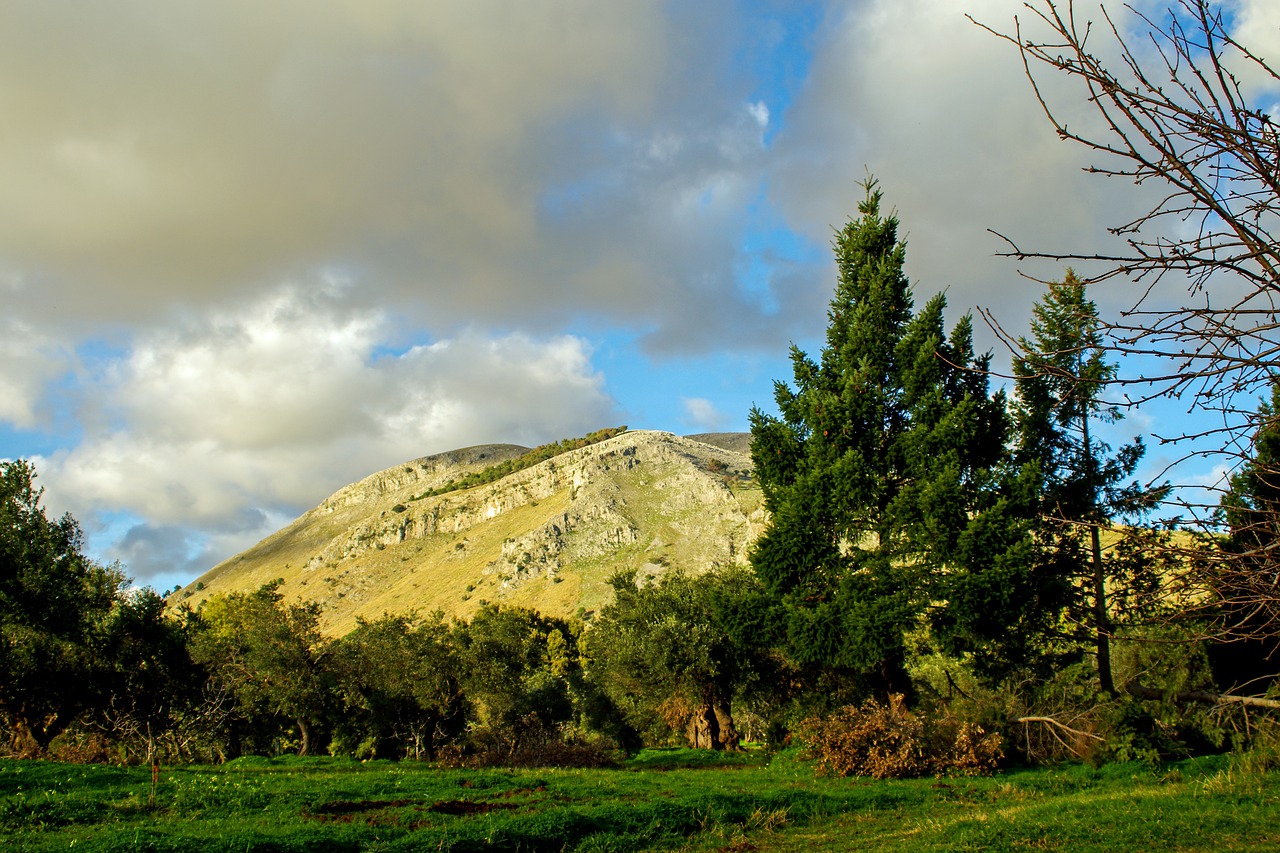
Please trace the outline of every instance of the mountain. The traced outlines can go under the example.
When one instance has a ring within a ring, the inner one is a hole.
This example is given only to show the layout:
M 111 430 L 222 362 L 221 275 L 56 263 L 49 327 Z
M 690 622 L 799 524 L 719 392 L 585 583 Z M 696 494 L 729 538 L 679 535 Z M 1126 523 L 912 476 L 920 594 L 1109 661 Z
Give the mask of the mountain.
M 746 564 L 747 551 L 765 522 L 762 494 L 752 479 L 748 434 L 727 433 L 681 437 L 661 432 L 632 430 L 491 479 L 538 455 L 516 445 L 485 445 L 417 459 L 377 473 L 341 489 L 277 533 L 213 568 L 170 599 L 195 605 L 212 594 L 251 590 L 279 577 L 285 598 L 316 601 L 324 607 L 322 625 L 334 636 L 353 629 L 359 616 L 371 620 L 387 613 L 443 611 L 447 616 L 468 617 L 486 602 L 509 602 L 557 615 L 592 614 L 612 599 L 608 578 L 625 569 L 653 578 L 677 568 L 696 575 L 718 565 Z

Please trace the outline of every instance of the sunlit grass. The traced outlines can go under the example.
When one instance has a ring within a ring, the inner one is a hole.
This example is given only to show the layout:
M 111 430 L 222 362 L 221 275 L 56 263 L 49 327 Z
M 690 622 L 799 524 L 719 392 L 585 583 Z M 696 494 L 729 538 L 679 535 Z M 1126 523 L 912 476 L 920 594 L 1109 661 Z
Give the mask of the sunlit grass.
M 149 769 L 69 765 L 50 762 L 0 761 L 0 849 L 28 851 L 347 850 L 779 850 L 829 851 L 859 849 L 944 850 L 1280 850 L 1280 774 L 1238 771 L 1226 757 L 1184 762 L 1157 770 L 1139 765 L 1012 772 L 989 778 L 953 778 L 882 782 L 819 778 L 792 753 L 719 756 L 685 750 L 654 750 L 615 770 L 447 770 L 413 762 L 359 762 L 343 759 L 243 759 L 223 765 L 164 768 L 152 802 Z

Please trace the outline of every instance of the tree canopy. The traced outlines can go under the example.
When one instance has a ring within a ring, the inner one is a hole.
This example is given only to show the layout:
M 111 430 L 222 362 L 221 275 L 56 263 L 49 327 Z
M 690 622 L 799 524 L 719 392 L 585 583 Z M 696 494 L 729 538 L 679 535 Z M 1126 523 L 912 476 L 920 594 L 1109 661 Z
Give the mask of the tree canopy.
M 0 462 L 0 709 L 13 722 L 21 754 L 38 755 L 91 702 L 97 638 L 124 579 L 117 569 L 99 566 L 82 554 L 82 535 L 78 524 L 69 514 L 51 521 L 41 505 L 42 490 L 35 486 L 35 469 L 25 461 Z

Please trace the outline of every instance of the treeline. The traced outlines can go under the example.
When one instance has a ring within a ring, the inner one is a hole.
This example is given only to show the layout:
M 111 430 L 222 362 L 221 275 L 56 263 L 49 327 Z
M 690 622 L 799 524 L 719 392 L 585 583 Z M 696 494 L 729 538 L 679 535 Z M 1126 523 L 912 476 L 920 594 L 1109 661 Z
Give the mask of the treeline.
M 411 500 L 415 501 L 494 482 L 513 473 L 524 470 L 563 453 L 591 446 L 627 432 L 627 425 L 593 431 L 580 438 L 566 439 L 542 445 L 516 457 L 455 479 L 450 479 L 443 485 L 414 496 Z
M 465 623 L 418 615 L 388 615 L 337 639 L 321 635 L 316 605 L 284 601 L 275 585 L 171 612 L 154 592 L 129 588 L 121 571 L 85 560 L 74 520 L 45 518 L 29 464 L 5 463 L 0 538 L 0 708 L 12 752 L 131 760 L 220 760 L 246 753 L 295 752 L 523 763 L 593 763 L 638 745 L 677 742 L 713 749 L 736 749 L 743 738 L 778 745 L 796 736 L 831 770 L 877 775 L 986 770 L 1005 757 L 1149 758 L 1278 740 L 1266 717 L 1277 708 L 1277 625 L 1271 608 L 1280 531 L 1280 380 L 1260 410 L 1251 459 L 1234 475 L 1215 530 L 1199 535 L 1148 520 L 1170 489 L 1134 478 L 1145 449 L 1139 439 L 1112 449 L 1098 434 L 1122 415 L 1105 393 L 1117 375 L 1102 345 L 1097 310 L 1072 272 L 1047 288 L 1018 347 L 1009 390 L 991 388 L 991 356 L 975 354 L 969 317 L 946 329 L 941 294 L 918 307 L 904 268 L 905 248 L 873 182 L 858 213 L 836 236 L 837 285 L 824 347 L 816 359 L 793 347 L 793 383 L 776 383 L 777 414 L 751 412 L 753 462 L 771 519 L 744 568 L 693 574 L 674 567 L 658 584 L 614 577 L 615 600 L 589 624 L 491 604 Z
M 71 760 L 139 762 L 222 761 L 246 754 L 339 754 L 351 756 L 489 762 L 599 764 L 643 743 L 670 739 L 669 722 L 703 746 L 737 746 L 732 723 L 717 731 L 714 713 L 727 714 L 738 681 L 753 668 L 715 622 L 715 596 L 740 593 L 746 575 L 714 575 L 695 581 L 676 574 L 660 587 L 640 589 L 628 578 L 617 578 L 618 600 L 592 627 L 513 606 L 487 605 L 466 622 L 445 622 L 441 616 L 385 615 L 335 639 L 320 633 L 318 604 L 285 601 L 275 582 L 252 592 L 213 596 L 196 608 L 167 609 L 163 598 L 150 589 L 131 588 L 120 568 L 99 566 L 81 554 L 81 534 L 73 518 L 47 519 L 29 463 L 3 463 L 3 573 L 0 577 L 0 718 L 8 754 L 31 757 L 52 755 Z M 704 728 L 684 725 L 697 716 Z
M 468 622 L 446 623 L 440 616 L 386 615 L 336 639 L 321 634 L 317 604 L 285 601 L 274 583 L 252 592 L 213 596 L 198 608 L 170 608 L 154 590 L 133 588 L 119 567 L 99 565 L 83 555 L 81 531 L 72 517 L 47 518 L 31 464 L 17 461 L 0 464 L 0 717 L 6 751 L 14 755 L 121 761 L 221 761 L 244 754 L 327 753 L 372 757 L 597 764 L 652 737 L 672 714 L 689 716 L 690 679 L 717 678 L 727 702 L 729 676 L 705 595 L 713 583 L 674 577 L 661 587 L 643 591 L 619 578 L 619 601 L 592 627 L 514 607 L 486 605 Z M 676 656 L 657 666 L 631 644 L 655 607 L 664 612 L 662 631 L 643 640 L 656 655 Z

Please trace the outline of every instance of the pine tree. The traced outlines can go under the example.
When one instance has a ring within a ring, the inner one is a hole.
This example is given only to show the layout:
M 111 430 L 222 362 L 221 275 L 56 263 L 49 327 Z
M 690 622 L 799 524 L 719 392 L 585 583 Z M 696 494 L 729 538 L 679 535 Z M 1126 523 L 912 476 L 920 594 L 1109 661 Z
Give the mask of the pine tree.
M 916 314 L 896 217 L 881 215 L 882 194 L 869 182 L 857 217 L 837 233 L 833 247 L 839 273 L 823 350 L 818 361 L 792 346 L 794 385 L 774 383 L 780 418 L 752 409 L 752 454 L 772 521 L 751 554 L 754 570 L 782 610 L 782 645 L 795 665 L 847 672 L 866 690 L 909 693 L 903 636 L 927 616 L 939 641 L 952 651 L 994 650 L 984 661 L 994 670 L 1025 657 L 1027 632 L 1010 631 L 1039 601 L 1028 577 L 1030 481 L 1008 464 L 1005 447 L 1009 427 L 1002 395 L 988 392 L 988 356 L 974 356 L 971 321 L 965 316 L 947 336 L 944 329 L 945 298 L 938 294 Z
M 1257 417 L 1257 426 L 1253 438 L 1253 450 L 1247 463 L 1231 478 L 1229 491 L 1222 501 L 1226 524 L 1230 531 L 1230 550 L 1247 555 L 1256 562 L 1253 573 L 1273 577 L 1280 573 L 1263 567 L 1280 565 L 1280 375 L 1272 381 L 1271 399 L 1260 404 Z
M 1111 662 L 1111 639 L 1114 628 L 1108 597 L 1108 580 L 1125 571 L 1123 566 L 1103 553 L 1100 533 L 1119 516 L 1141 517 L 1167 490 L 1147 489 L 1130 480 L 1145 451 L 1140 436 L 1115 452 L 1095 435 L 1098 424 L 1117 422 L 1123 417 L 1117 407 L 1104 401 L 1103 392 L 1116 375 L 1115 365 L 1106 362 L 1096 305 L 1087 297 L 1086 288 L 1069 268 L 1062 282 L 1051 282 L 1044 297 L 1033 307 L 1030 338 L 1019 339 L 1021 353 L 1014 360 L 1017 394 L 1018 455 L 1021 461 L 1036 463 L 1042 478 L 1040 535 L 1048 572 L 1086 592 L 1079 620 L 1090 628 L 1101 690 L 1116 694 Z
M 1216 604 L 1217 629 L 1227 643 L 1212 648 L 1210 654 L 1221 687 L 1248 685 L 1250 692 L 1260 692 L 1279 678 L 1280 664 L 1280 375 L 1272 379 L 1270 400 L 1259 404 L 1251 452 L 1246 463 L 1232 476 L 1227 494 L 1222 498 L 1222 517 L 1229 535 L 1219 540 L 1220 556 L 1207 563 L 1211 573 L 1208 587 Z

